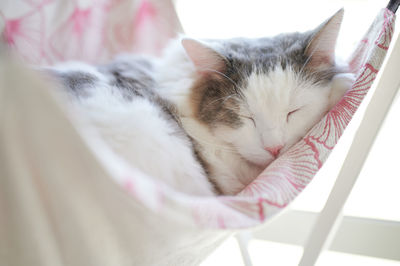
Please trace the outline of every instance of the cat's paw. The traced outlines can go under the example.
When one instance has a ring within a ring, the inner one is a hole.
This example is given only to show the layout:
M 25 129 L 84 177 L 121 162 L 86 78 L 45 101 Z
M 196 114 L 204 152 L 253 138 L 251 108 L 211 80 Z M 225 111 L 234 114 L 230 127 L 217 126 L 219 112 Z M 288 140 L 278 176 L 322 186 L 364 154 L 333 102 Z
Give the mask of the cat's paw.
M 355 74 L 351 73 L 343 73 L 337 75 L 333 77 L 331 91 L 329 98 L 329 109 L 336 105 L 345 94 L 353 85 L 356 79 L 356 78 Z
M 356 79 L 356 75 L 352 73 L 343 73 L 341 74 L 335 75 L 333 79 L 333 89 L 337 89 L 346 91 L 350 89 L 354 83 Z

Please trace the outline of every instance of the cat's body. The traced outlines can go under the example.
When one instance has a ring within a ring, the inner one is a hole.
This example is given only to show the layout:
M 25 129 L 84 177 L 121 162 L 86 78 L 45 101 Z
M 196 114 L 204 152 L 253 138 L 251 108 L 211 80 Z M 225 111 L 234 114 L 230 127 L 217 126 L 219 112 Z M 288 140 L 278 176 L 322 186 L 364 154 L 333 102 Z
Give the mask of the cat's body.
M 269 163 L 295 143 L 333 106 L 348 88 L 351 77 L 341 74 L 344 70 L 336 66 L 333 52 L 343 12 L 339 12 L 315 31 L 280 35 L 273 38 L 251 39 L 237 39 L 201 42 L 189 39 L 172 41 L 161 58 L 151 58 L 123 56 L 108 65 L 94 66 L 79 64 L 55 67 L 54 73 L 64 83 L 72 97 L 72 104 L 78 115 L 84 117 L 87 126 L 94 127 L 111 148 L 128 162 L 150 176 L 160 179 L 177 190 L 195 195 L 236 194 L 252 181 Z
M 334 49 L 343 12 L 339 12 L 313 32 L 286 34 L 271 38 L 255 39 L 238 39 L 200 42 L 191 39 L 175 40 L 166 48 L 162 58 L 151 58 L 136 56 L 123 56 L 106 65 L 94 66 L 81 63 L 65 64 L 50 69 L 50 73 L 63 85 L 63 94 L 80 127 L 107 143 L 112 150 L 151 178 L 155 178 L 178 191 L 198 196 L 209 196 L 219 194 L 237 194 L 255 178 L 275 159 L 306 134 L 343 95 L 351 84 L 353 76 L 337 66 L 334 59 Z M 213 232 L 200 233 L 192 228 L 180 228 L 180 234 L 160 228 L 158 218 L 144 215 L 139 210 L 132 222 L 137 230 L 137 239 L 132 250 L 141 250 L 130 257 L 134 265 L 196 265 L 228 232 L 217 235 Z M 155 229 L 152 233 L 155 239 L 146 238 L 148 226 Z M 170 227 L 179 226 L 172 221 L 165 221 Z
M 160 179 L 177 190 L 196 195 L 210 195 L 215 193 L 236 194 L 247 185 L 274 159 L 302 137 L 329 109 L 348 88 L 341 82 L 333 82 L 341 71 L 335 64 L 332 55 L 341 18 L 341 14 L 335 16 L 320 29 L 314 32 L 289 34 L 255 40 L 247 39 L 236 39 L 203 43 L 188 39 L 172 42 L 161 59 L 124 56 L 107 65 L 95 67 L 83 64 L 69 64 L 55 68 L 55 75 L 59 77 L 73 96 L 71 102 L 79 116 L 83 116 L 87 126 L 94 127 L 115 152 L 122 156 L 126 161 L 149 175 Z
M 162 99 L 156 90 L 157 86 L 155 79 L 152 59 L 138 56 L 123 56 L 107 65 L 95 66 L 79 63 L 62 64 L 52 70 L 55 77 L 68 88 L 67 93 L 70 110 L 83 130 L 88 129 L 92 137 L 99 137 L 117 154 L 130 164 L 151 177 L 156 178 L 172 187 L 173 189 L 194 195 L 213 195 L 213 189 L 207 178 L 203 167 L 199 162 L 190 138 L 182 128 L 175 109 L 169 102 Z

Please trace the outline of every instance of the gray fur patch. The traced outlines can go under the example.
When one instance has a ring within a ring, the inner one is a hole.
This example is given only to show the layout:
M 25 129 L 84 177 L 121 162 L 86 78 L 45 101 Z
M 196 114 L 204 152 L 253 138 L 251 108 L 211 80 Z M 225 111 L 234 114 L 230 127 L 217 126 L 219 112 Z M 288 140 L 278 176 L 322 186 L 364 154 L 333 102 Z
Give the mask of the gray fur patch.
M 89 95 L 90 91 L 96 84 L 99 81 L 97 77 L 89 73 L 80 71 L 75 71 L 63 72 L 53 71 L 54 76 L 62 82 L 64 86 L 68 88 L 68 91 L 73 93 L 75 96 L 82 97 L 86 97 Z
M 214 76 L 208 78 L 199 80 L 194 86 L 192 90 L 191 100 L 195 109 L 195 113 L 198 119 L 212 127 L 217 124 L 223 124 L 235 128 L 239 127 L 243 123 L 236 112 L 238 105 L 237 101 L 239 96 L 237 87 L 228 80 L 222 78 L 219 76 Z
M 154 103 L 160 107 L 165 118 L 179 123 L 174 107 L 168 102 L 160 97 L 156 91 L 155 92 L 156 83 L 153 77 L 153 67 L 150 61 L 143 57 L 139 56 L 126 56 L 118 58 L 109 64 L 98 67 L 99 71 L 107 76 L 110 84 L 118 88 L 124 97 L 129 101 L 136 97 L 140 97 L 145 98 Z
M 154 97 L 155 93 L 154 91 L 155 83 L 154 79 L 152 77 L 152 67 L 151 62 L 141 57 L 132 56 L 130 57 L 125 57 L 117 59 L 108 65 L 104 65 L 99 67 L 99 71 L 106 75 L 109 79 L 109 84 L 115 86 L 120 89 L 122 94 L 126 99 L 130 100 L 134 97 L 138 96 L 148 98 Z
M 284 69 L 290 66 L 294 71 L 301 72 L 309 79 L 319 82 L 330 81 L 334 75 L 345 71 L 333 66 L 329 69 L 325 69 L 320 73 L 314 69 L 306 68 L 309 58 L 305 53 L 306 47 L 314 35 L 315 31 L 310 31 L 303 33 L 293 33 L 283 34 L 270 38 L 260 38 L 256 39 L 236 38 L 228 40 L 218 41 L 210 41 L 211 46 L 214 42 L 215 50 L 225 57 L 228 61 L 231 70 L 241 77 L 238 79 L 244 79 L 254 71 L 264 73 L 268 73 L 278 66 Z

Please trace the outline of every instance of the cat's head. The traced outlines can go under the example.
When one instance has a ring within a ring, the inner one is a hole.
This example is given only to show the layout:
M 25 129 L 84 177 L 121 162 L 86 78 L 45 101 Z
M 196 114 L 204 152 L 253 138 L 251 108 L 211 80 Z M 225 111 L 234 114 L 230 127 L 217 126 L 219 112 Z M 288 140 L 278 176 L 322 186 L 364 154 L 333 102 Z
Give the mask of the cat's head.
M 208 127 L 215 136 L 233 148 L 245 159 L 260 166 L 265 166 L 305 135 L 309 129 L 319 121 L 332 105 L 329 98 L 332 78 L 340 71 L 335 64 L 334 50 L 343 14 L 341 10 L 315 30 L 304 33 L 283 34 L 272 38 L 250 39 L 235 39 L 220 41 L 210 41 L 202 42 L 191 39 L 183 39 L 182 44 L 196 71 L 195 82 L 191 89 L 190 100 L 194 117 Z

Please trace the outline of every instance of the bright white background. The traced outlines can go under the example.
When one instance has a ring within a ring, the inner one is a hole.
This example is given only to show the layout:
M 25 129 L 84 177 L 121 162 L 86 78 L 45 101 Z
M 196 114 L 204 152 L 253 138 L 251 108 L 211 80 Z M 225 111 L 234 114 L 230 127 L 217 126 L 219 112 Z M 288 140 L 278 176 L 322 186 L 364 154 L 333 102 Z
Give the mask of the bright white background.
M 313 29 L 341 8 L 345 7 L 345 16 L 340 37 L 338 41 L 337 55 L 345 60 L 369 26 L 380 9 L 386 6 L 387 1 L 379 0 L 303 0 L 299 1 L 287 0 L 274 1 L 256 0 L 176 0 L 177 12 L 186 34 L 195 38 L 208 38 L 255 37 L 272 36 L 283 32 L 302 31 Z M 344 208 L 345 215 L 388 220 L 400 221 L 400 166 L 399 162 L 400 134 L 400 102 L 396 100 L 371 151 L 359 178 Z M 294 209 L 318 212 L 322 209 L 332 187 L 361 118 L 366 105 L 369 101 L 370 93 L 362 105 L 328 160 L 312 182 L 290 207 Z M 250 251 L 255 265 L 264 265 L 266 253 L 269 253 L 267 262 L 272 265 L 294 265 L 301 255 L 301 248 L 293 246 L 253 240 L 250 244 Z M 318 265 L 377 265 L 400 265 L 399 262 L 387 261 L 375 259 L 330 252 L 325 252 L 321 258 Z M 231 251 L 237 249 L 236 243 L 231 239 L 203 265 L 241 265 L 240 253 Z

